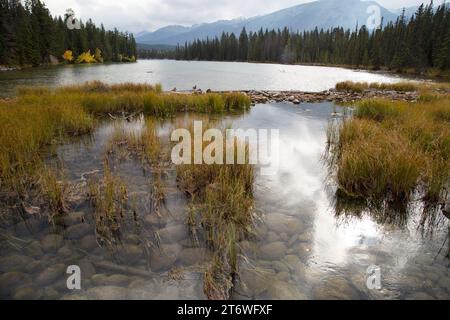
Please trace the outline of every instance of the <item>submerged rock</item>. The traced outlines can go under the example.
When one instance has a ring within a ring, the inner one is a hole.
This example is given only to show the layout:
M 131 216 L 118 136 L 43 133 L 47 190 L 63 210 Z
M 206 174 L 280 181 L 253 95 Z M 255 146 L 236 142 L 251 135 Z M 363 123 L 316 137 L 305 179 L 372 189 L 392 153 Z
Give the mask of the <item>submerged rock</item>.
M 25 270 L 26 273 L 31 274 L 35 274 L 41 271 L 45 266 L 46 265 L 42 262 L 44 261 L 36 260 L 27 265 L 27 266 Z
M 272 265 L 273 265 L 274 270 L 278 271 L 279 272 L 288 272 L 290 271 L 287 265 L 284 263 L 280 261 L 274 261 Z
M 27 254 L 32 257 L 37 258 L 42 256 L 43 254 L 44 256 L 43 250 L 42 250 L 40 241 L 34 241 L 30 243 L 26 249 Z
M 251 297 L 255 297 L 259 296 L 268 290 L 269 287 L 275 276 L 275 273 L 263 271 L 261 272 L 254 270 L 246 269 L 242 269 L 239 275 L 239 280 L 237 283 L 236 292 L 240 294 L 246 295 Z
M 128 244 L 123 247 L 124 248 L 119 248 L 119 250 L 117 254 L 117 256 L 121 262 L 130 265 L 134 264 L 141 259 L 142 255 L 143 252 L 141 247 L 137 245 Z
M 57 234 L 49 234 L 44 237 L 41 241 L 41 246 L 44 251 L 48 253 L 53 253 L 57 251 L 58 249 L 62 247 L 64 241 L 62 236 Z
M 267 225 L 269 229 L 278 234 L 286 233 L 290 237 L 296 234 L 300 234 L 303 228 L 303 226 L 299 219 L 289 216 L 282 214 L 277 213 L 273 213 L 268 215 L 265 220 Z
M 356 300 L 360 298 L 358 292 L 348 283 L 346 279 L 338 276 L 331 276 L 321 281 L 314 287 L 313 292 L 314 299 L 319 300 Z
M 66 238 L 69 239 L 73 240 L 80 239 L 89 234 L 92 233 L 93 229 L 92 228 L 89 224 L 85 223 L 82 223 L 74 225 L 66 229 L 65 234 Z
M 85 219 L 85 213 L 83 212 L 73 212 L 66 214 L 57 218 L 56 223 L 60 225 L 64 225 L 64 226 L 68 227 L 83 223 Z
M 302 292 L 293 284 L 283 281 L 273 281 L 269 289 L 269 293 L 270 299 L 281 300 L 307 300 L 308 298 L 306 294 Z
M 13 300 L 36 300 L 40 299 L 42 295 L 42 291 L 30 286 L 26 286 L 28 287 L 21 287 L 15 290 L 12 296 Z
M 127 286 L 130 282 L 130 277 L 123 275 L 117 274 L 109 276 L 107 276 L 103 274 L 97 274 L 91 277 L 91 279 L 92 283 L 96 286 L 117 286 L 122 287 Z
M 282 242 L 274 242 L 269 244 L 261 246 L 259 250 L 259 255 L 262 259 L 267 260 L 277 260 L 281 258 L 285 255 L 287 249 L 286 245 Z
M 289 273 L 287 272 L 281 272 L 276 275 L 276 279 L 280 281 L 289 281 L 290 279 L 291 278 Z
M 76 264 L 80 267 L 81 275 L 82 280 L 85 279 L 91 278 L 96 272 L 96 269 L 92 263 L 88 260 L 87 259 L 83 259 L 77 263 L 74 264 Z
M 64 275 L 65 275 L 66 270 L 66 266 L 63 264 L 56 264 L 58 265 L 53 265 L 49 267 L 43 271 L 36 277 L 35 282 L 37 285 L 41 286 L 45 286 L 55 282 L 57 280 Z
M 80 242 L 80 247 L 84 250 L 89 252 L 90 251 L 91 251 L 97 247 L 98 247 L 96 235 L 88 235 L 84 237 L 83 237 Z
M 60 299 L 60 293 L 58 293 L 58 291 L 53 288 L 44 288 L 41 295 L 43 300 L 57 300 L 59 297 Z
M 159 230 L 158 233 L 164 243 L 175 243 L 185 239 L 188 237 L 188 231 L 186 226 L 184 225 L 176 225 L 172 226 L 169 226 L 165 228 Z
M 204 248 L 187 248 L 183 250 L 182 250 L 179 256 L 179 257 L 181 261 L 184 266 L 190 266 L 196 264 L 200 264 L 208 260 L 211 256 L 209 252 Z
M 153 272 L 158 272 L 172 268 L 177 259 L 176 255 L 171 252 L 172 251 L 164 250 L 155 250 L 153 249 L 150 254 L 149 261 L 150 267 Z
M 45 225 L 45 221 L 42 219 L 35 218 L 31 218 L 24 221 L 22 221 L 17 224 L 13 227 L 15 234 L 20 237 L 25 237 L 36 234 L 37 233 L 41 231 Z
M 419 292 L 411 294 L 410 294 L 405 297 L 405 300 L 435 300 L 435 298 L 429 294 L 424 292 Z
M 117 286 L 100 286 L 95 288 L 91 288 L 86 291 L 87 296 L 91 299 L 98 300 L 126 300 L 128 297 L 128 290 L 125 288 Z
M 267 237 L 268 238 L 266 238 L 268 242 L 275 242 L 280 240 L 279 234 L 278 236 L 276 232 L 270 231 L 269 233 L 268 231 Z
M 168 281 L 160 279 L 154 279 L 149 281 L 145 281 L 143 285 L 130 291 L 129 296 L 129 300 L 201 300 L 205 299 L 203 291 L 203 285 L 202 281 L 192 280 L 175 281 L 171 280 Z
M 66 244 L 65 246 L 61 247 L 58 251 L 58 255 L 64 257 L 71 257 L 73 253 L 71 248 L 70 246 Z
M 14 255 L 1 257 L 0 260 L 0 272 L 19 271 L 26 271 L 27 267 L 36 260 L 32 258 L 27 256 L 21 255 Z
M 26 274 L 21 272 L 17 272 L 8 272 L 0 275 L 0 297 L 4 298 L 11 296 L 16 288 L 22 287 L 31 284 L 31 278 Z
M 124 240 L 125 240 L 126 243 L 137 245 L 141 244 L 141 240 L 138 235 L 132 234 L 130 234 L 126 236 Z

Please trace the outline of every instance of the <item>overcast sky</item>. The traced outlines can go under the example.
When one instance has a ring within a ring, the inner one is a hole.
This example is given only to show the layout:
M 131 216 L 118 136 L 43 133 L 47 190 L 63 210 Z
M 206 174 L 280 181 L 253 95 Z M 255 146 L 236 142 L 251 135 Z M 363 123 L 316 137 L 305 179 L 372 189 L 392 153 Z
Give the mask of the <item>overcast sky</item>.
M 269 13 L 281 9 L 307 2 L 312 0 L 192 0 L 130 0 L 122 1 L 100 0 L 43 0 L 53 15 L 64 15 L 66 9 L 71 8 L 75 11 L 77 17 L 85 21 L 90 17 L 97 24 L 103 23 L 107 29 L 116 27 L 120 30 L 137 33 L 143 31 L 152 31 L 161 27 L 172 24 L 189 25 L 207 22 L 211 22 L 222 19 L 231 19 L 241 17 L 250 17 Z M 389 9 L 395 9 L 417 5 L 428 0 L 378 0 L 377 2 Z M 438 0 L 434 3 L 442 2 Z

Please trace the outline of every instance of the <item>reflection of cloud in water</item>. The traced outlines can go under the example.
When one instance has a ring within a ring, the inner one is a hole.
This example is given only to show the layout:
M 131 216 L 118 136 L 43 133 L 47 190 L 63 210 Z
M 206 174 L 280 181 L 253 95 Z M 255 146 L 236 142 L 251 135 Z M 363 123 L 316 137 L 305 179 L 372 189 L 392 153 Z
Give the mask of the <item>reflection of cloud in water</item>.
M 332 200 L 328 195 L 325 187 L 327 170 L 321 160 L 326 144 L 326 129 L 330 114 L 333 110 L 332 104 L 325 103 L 309 106 L 312 112 L 300 114 L 296 112 L 303 106 L 281 105 L 259 105 L 252 110 L 251 114 L 233 122 L 233 128 L 249 128 L 280 129 L 280 167 L 276 176 L 259 176 L 257 183 L 265 187 L 263 193 L 256 196 L 263 199 L 264 203 L 289 215 L 298 217 L 304 224 L 312 226 L 312 237 L 309 244 L 311 251 L 310 260 L 311 264 L 324 268 L 330 267 L 334 269 L 352 264 L 367 265 L 381 254 L 397 258 L 392 262 L 396 268 L 402 268 L 407 260 L 424 250 L 424 243 L 415 231 L 388 228 L 375 222 L 369 215 L 363 215 L 362 219 L 352 218 L 342 223 L 335 217 Z M 272 214 L 269 207 L 267 214 Z

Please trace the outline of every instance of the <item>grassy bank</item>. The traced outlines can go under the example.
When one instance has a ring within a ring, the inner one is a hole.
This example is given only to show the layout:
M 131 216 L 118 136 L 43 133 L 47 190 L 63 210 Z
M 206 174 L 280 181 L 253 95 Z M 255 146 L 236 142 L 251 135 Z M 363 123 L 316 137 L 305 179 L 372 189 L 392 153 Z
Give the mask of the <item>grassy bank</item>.
M 395 102 L 384 100 L 368 100 L 357 103 L 353 119 L 329 126 L 328 139 L 330 154 L 330 165 L 336 172 L 335 178 L 341 192 L 351 197 L 376 200 L 387 199 L 392 202 L 408 202 L 415 191 L 419 191 L 423 199 L 430 203 L 437 203 L 443 200 L 444 192 L 450 179 L 450 95 L 428 92 L 423 92 L 417 103 Z

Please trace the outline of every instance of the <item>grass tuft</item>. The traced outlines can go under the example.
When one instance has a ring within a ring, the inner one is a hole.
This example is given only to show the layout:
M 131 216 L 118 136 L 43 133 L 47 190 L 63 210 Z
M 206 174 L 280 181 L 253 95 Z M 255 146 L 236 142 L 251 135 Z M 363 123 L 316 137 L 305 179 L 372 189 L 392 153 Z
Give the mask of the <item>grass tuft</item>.
M 445 201 L 444 196 L 449 183 L 450 175 L 450 130 L 448 114 L 450 110 L 450 102 L 448 97 L 442 96 L 436 99 L 416 103 L 394 102 L 382 100 L 375 100 L 363 101 L 357 104 L 354 118 L 343 122 L 341 125 L 331 124 L 328 130 L 328 141 L 330 154 L 329 161 L 332 168 L 337 168 L 336 179 L 341 191 L 349 196 L 373 199 L 387 198 L 393 201 L 402 202 L 409 201 L 416 190 L 420 189 L 424 200 L 434 202 Z
M 189 216 L 189 222 L 192 227 L 199 223 L 204 232 L 207 243 L 214 251 L 213 260 L 205 275 L 204 291 L 209 299 L 228 299 L 231 292 L 233 279 L 238 273 L 237 261 L 238 257 L 238 242 L 253 232 L 253 199 L 254 167 L 249 164 L 250 151 L 248 145 L 241 145 L 236 139 L 230 148 L 225 142 L 223 147 L 224 159 L 228 152 L 233 152 L 237 158 L 237 147 L 244 147 L 246 160 L 244 164 L 186 164 L 177 166 L 177 177 L 179 188 L 191 196 L 194 208 Z M 207 146 L 206 142 L 203 146 L 203 151 Z
M 388 83 L 377 83 L 357 82 L 347 81 L 343 82 L 337 83 L 335 89 L 338 91 L 342 91 L 362 93 L 363 92 L 370 89 L 385 91 L 410 92 L 419 91 L 419 86 L 415 84 L 410 82 Z

